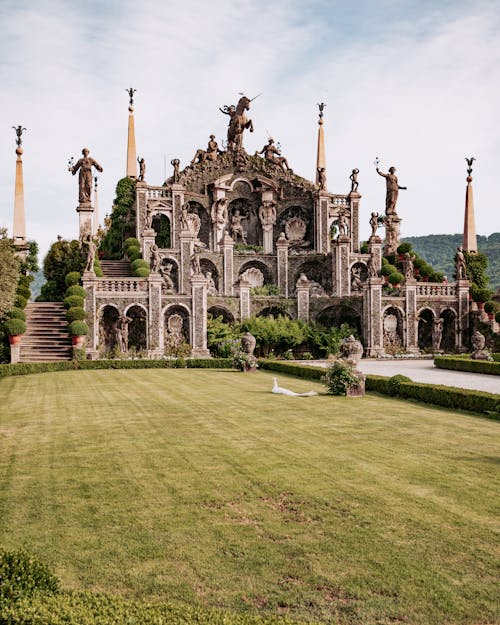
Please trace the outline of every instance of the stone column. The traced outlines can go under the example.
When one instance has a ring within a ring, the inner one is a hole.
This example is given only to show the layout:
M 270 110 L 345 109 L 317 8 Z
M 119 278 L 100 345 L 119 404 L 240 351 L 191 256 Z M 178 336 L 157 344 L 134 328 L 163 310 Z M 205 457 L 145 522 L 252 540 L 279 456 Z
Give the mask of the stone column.
M 419 353 L 418 340 L 417 304 L 416 291 L 416 279 L 406 279 L 404 288 L 406 316 L 405 321 L 406 328 L 405 337 L 405 348 L 408 353 Z
M 309 322 L 309 306 L 310 286 L 309 281 L 303 273 L 299 278 L 296 284 L 297 304 L 297 318 L 305 322 Z
M 99 343 L 99 320 L 97 312 L 96 299 L 96 292 L 98 280 L 94 273 L 89 272 L 85 272 L 82 277 L 82 284 L 85 291 L 85 296 L 84 307 L 87 314 L 86 322 L 89 328 L 89 333 L 86 339 L 86 354 L 93 360 L 99 357 Z
M 192 304 L 191 327 L 191 358 L 206 358 L 210 357 L 210 353 L 207 347 L 207 279 L 201 274 L 194 274 L 191 278 Z
M 353 252 L 357 253 L 360 251 L 359 240 L 359 206 L 360 200 L 362 196 L 355 191 L 349 192 L 349 197 L 351 209 L 350 231 L 351 241 L 351 248 Z
M 81 241 L 87 234 L 93 234 L 93 216 L 94 210 L 90 202 L 87 203 L 80 203 L 76 210 L 79 216 L 79 237 Z
M 325 191 L 320 191 L 315 199 L 315 248 L 318 253 L 328 253 L 329 249 L 329 239 L 328 214 L 329 194 Z
M 23 172 L 23 163 L 22 158 L 23 150 L 19 144 L 16 150 L 16 162 L 15 185 L 14 207 L 13 228 L 13 238 L 14 244 L 23 246 L 26 242 L 26 231 L 25 218 L 24 195 Z
M 223 289 L 222 291 L 225 296 L 233 296 L 234 292 L 234 271 L 233 258 L 234 242 L 230 235 L 226 231 L 221 244 L 221 250 L 223 254 Z
M 363 336 L 366 349 L 366 355 L 369 357 L 374 357 L 380 354 L 384 353 L 383 340 L 382 317 L 382 280 L 379 277 L 371 278 L 363 285 Z
M 163 329 L 161 310 L 161 290 L 163 282 L 163 278 L 158 274 L 151 274 L 148 279 L 149 302 L 148 303 L 148 356 L 151 358 L 160 358 L 163 354 L 161 347 L 161 339 L 160 334 Z
M 288 289 L 288 253 L 289 243 L 284 233 L 281 234 L 276 243 L 277 251 L 277 283 L 284 297 L 288 298 L 289 294 Z
M 339 297 L 350 295 L 349 255 L 350 239 L 349 235 L 339 235 L 336 240 L 332 243 L 332 279 L 333 295 Z
M 369 252 L 372 257 L 373 268 L 380 272 L 382 265 L 382 242 L 379 236 L 375 236 L 369 238 L 368 243 Z
M 191 256 L 194 249 L 195 235 L 187 231 L 182 231 L 180 235 L 180 247 L 181 255 L 178 280 L 179 278 L 179 294 L 189 294 L 191 270 Z
M 240 322 L 247 318 L 251 316 L 250 311 L 250 284 L 244 280 L 240 280 L 239 283 L 240 310 Z
M 180 248 L 180 239 L 179 241 L 180 234 L 181 212 L 181 208 L 184 203 L 184 192 L 185 190 L 183 185 L 176 183 L 172 183 L 172 198 L 173 212 L 171 225 L 171 246 L 174 248 Z
M 134 113 L 134 108 L 132 104 L 130 104 L 128 109 L 129 113 L 128 126 L 127 158 L 126 176 L 136 179 L 137 177 L 136 143 L 135 138 Z
M 469 297 L 470 281 L 461 279 L 456 281 L 456 294 L 458 306 L 458 313 L 456 333 L 456 348 L 460 351 L 467 351 L 467 338 L 469 326 L 469 320 L 470 306 Z
M 136 237 L 140 242 L 142 234 L 145 228 L 146 212 L 147 208 L 148 196 L 147 186 L 145 183 L 137 182 L 136 185 Z
M 386 236 L 384 248 L 384 256 L 397 254 L 397 248 L 400 242 L 399 238 L 400 232 L 400 224 L 402 220 L 396 213 L 388 215 L 384 218 L 385 229 L 386 231 Z
M 145 229 L 142 234 L 143 259 L 149 263 L 151 256 L 151 248 L 155 243 L 156 233 L 154 229 Z

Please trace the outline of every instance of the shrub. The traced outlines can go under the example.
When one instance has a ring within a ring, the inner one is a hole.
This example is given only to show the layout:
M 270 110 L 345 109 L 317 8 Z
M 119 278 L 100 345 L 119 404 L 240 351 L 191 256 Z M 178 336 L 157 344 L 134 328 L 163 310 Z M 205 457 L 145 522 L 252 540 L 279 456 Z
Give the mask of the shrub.
M 124 241 L 123 245 L 123 249 L 126 251 L 131 247 L 136 247 L 140 248 L 140 243 L 138 239 L 134 237 L 129 237 Z
M 79 272 L 75 271 L 70 271 L 72 272 L 67 273 L 65 277 L 65 281 L 66 287 L 68 287 L 79 284 L 81 278 L 81 274 Z
M 254 287 L 250 289 L 250 293 L 255 296 L 279 296 L 281 293 L 281 288 L 276 285 L 263 285 L 259 287 Z
M 387 387 L 388 394 L 392 396 L 395 396 L 399 394 L 400 386 L 402 382 L 411 382 L 412 380 L 408 377 L 401 374 L 398 374 L 393 376 L 388 380 Z
M 135 277 L 147 277 L 150 275 L 150 271 L 149 267 L 144 267 L 142 266 L 133 272 Z
M 149 269 L 149 265 L 147 261 L 141 258 L 138 258 L 131 263 L 131 267 L 133 271 L 134 271 L 140 267 L 145 267 Z
M 30 275 L 26 275 L 22 274 L 19 278 L 18 284 L 29 288 L 34 278 Z
M 423 262 L 419 268 L 420 272 L 420 273 L 423 277 L 427 277 L 432 273 L 433 269 L 429 265 L 424 262 Z
M 72 321 L 79 320 L 84 320 L 86 316 L 86 314 L 83 308 L 78 306 L 76 307 L 72 307 L 68 309 L 66 313 L 66 317 L 67 321 L 71 323 Z
M 322 379 L 326 385 L 328 394 L 337 396 L 346 395 L 348 390 L 359 385 L 360 380 L 353 372 L 351 367 L 344 363 L 337 362 L 328 368 Z
M 14 308 L 7 313 L 7 317 L 11 319 L 20 319 L 24 321 L 26 320 L 26 315 L 23 309 L 14 307 Z
M 22 309 L 26 308 L 28 301 L 28 300 L 20 295 L 17 295 L 14 301 L 14 307 Z
M 472 284 L 470 291 L 472 297 L 475 302 L 479 303 L 483 303 L 488 301 L 491 297 L 491 292 L 489 289 L 477 286 L 477 284 Z
M 388 279 L 391 285 L 399 284 L 404 280 L 404 276 L 400 273 L 396 271 L 390 274 Z
M 365 254 L 369 253 L 369 246 L 367 242 L 362 242 L 360 249 L 360 253 Z
M 481 360 L 472 360 L 468 354 L 465 358 L 455 357 L 436 357 L 434 360 L 434 364 L 437 368 L 486 374 L 495 375 L 500 375 L 500 363 L 496 362 Z
M 130 260 L 141 257 L 141 251 L 139 246 L 132 245 L 125 250 L 126 254 L 129 258 Z
M 397 272 L 397 270 L 395 266 L 391 264 L 387 263 L 388 264 L 383 264 L 381 270 L 381 275 L 384 276 L 389 276 L 393 273 Z
M 77 296 L 83 298 L 85 298 L 86 293 L 84 288 L 82 286 L 78 285 L 73 285 L 69 287 L 68 287 L 65 294 L 66 297 L 73 296 Z
M 72 336 L 84 336 L 88 334 L 89 330 L 88 326 L 85 321 L 79 320 L 73 320 L 69 325 L 69 334 Z
M 26 332 L 26 325 L 25 321 L 19 318 L 11 318 L 4 322 L 3 326 L 8 336 L 15 336 L 23 334 Z
M 484 311 L 489 314 L 494 313 L 495 311 L 495 302 L 491 300 L 489 300 L 484 303 Z
M 19 285 L 16 290 L 16 294 L 21 296 L 28 300 L 31 296 L 31 292 L 30 288 L 22 285 Z
M 412 244 L 408 242 L 402 242 L 397 248 L 397 253 L 403 255 L 401 254 L 410 253 L 412 250 Z
M 23 598 L 28 598 L 38 593 L 51 594 L 59 591 L 59 579 L 51 573 L 48 567 L 43 563 L 23 550 L 13 551 L 0 550 L 0 603 L 17 601 Z
M 63 302 L 66 309 L 68 309 L 74 307 L 83 307 L 84 301 L 83 297 L 82 297 L 75 295 L 71 295 L 67 297 L 66 297 Z

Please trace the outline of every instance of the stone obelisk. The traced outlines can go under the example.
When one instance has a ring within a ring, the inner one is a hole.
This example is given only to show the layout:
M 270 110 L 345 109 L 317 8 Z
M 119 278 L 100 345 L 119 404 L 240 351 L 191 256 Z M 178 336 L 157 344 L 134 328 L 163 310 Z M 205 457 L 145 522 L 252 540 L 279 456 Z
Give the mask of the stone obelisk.
M 13 127 L 16 133 L 16 153 L 17 157 L 16 162 L 15 187 L 14 207 L 13 226 L 13 237 L 14 243 L 20 250 L 26 246 L 26 231 L 25 218 L 24 195 L 23 170 L 23 165 L 22 156 L 23 152 L 22 143 L 22 134 L 26 129 L 20 125 L 17 127 Z
M 93 235 L 97 234 L 99 227 L 99 217 L 98 194 L 98 178 L 96 175 L 94 178 L 94 202 L 93 225 Z
M 326 190 L 327 183 L 326 178 L 326 166 L 325 141 L 323 123 L 323 111 L 326 105 L 323 103 L 318 104 L 319 109 L 318 130 L 317 152 L 316 167 L 316 183 L 320 188 L 320 190 Z
M 126 90 L 129 95 L 129 103 L 128 112 L 129 110 L 128 129 L 127 154 L 127 161 L 126 176 L 137 179 L 137 159 L 136 152 L 135 129 L 133 111 L 134 113 L 134 102 L 133 98 L 136 91 L 132 87 Z
M 472 164 L 475 159 L 472 157 L 467 159 L 468 167 L 467 171 L 468 175 L 466 179 L 467 183 L 466 191 L 464 225 L 463 242 L 462 247 L 464 251 L 471 253 L 478 253 L 475 222 L 472 182 Z

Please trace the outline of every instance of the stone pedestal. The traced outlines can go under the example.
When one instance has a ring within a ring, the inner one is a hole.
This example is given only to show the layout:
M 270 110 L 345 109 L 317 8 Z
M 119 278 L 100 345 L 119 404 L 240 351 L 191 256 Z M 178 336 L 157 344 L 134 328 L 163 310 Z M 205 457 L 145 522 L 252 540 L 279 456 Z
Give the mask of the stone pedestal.
M 79 216 L 79 236 L 80 240 L 88 234 L 92 235 L 93 229 L 93 214 L 94 210 L 90 202 L 88 203 L 80 203 L 76 210 Z
M 155 244 L 156 233 L 154 229 L 147 229 L 142 232 L 143 258 L 146 262 L 150 263 L 152 246 Z
M 263 252 L 266 254 L 273 254 L 273 230 L 272 226 L 269 228 L 265 229 L 264 228 L 262 232 L 263 236 Z
M 376 236 L 369 237 L 368 244 L 369 253 L 372 257 L 373 268 L 380 272 L 382 265 L 382 241 L 380 237 Z
M 469 326 L 469 315 L 470 309 L 469 294 L 471 283 L 467 280 L 460 279 L 456 283 L 456 294 L 458 301 L 458 313 L 456 333 L 456 348 L 460 351 L 466 351 L 467 337 Z
M 207 280 L 205 276 L 201 274 L 195 274 L 191 276 L 192 307 L 191 330 L 191 357 L 196 358 L 206 358 L 210 357 L 210 353 L 207 347 Z
M 16 343 L 18 344 L 10 344 L 10 362 L 11 364 L 15 364 L 19 362 L 20 358 L 20 347 L 21 347 L 20 343 Z
M 283 232 L 276 241 L 277 253 L 277 280 L 278 286 L 285 298 L 289 296 L 288 281 L 288 253 L 289 243 Z
M 234 292 L 234 270 L 233 261 L 234 241 L 228 233 L 225 233 L 224 237 L 221 243 L 221 250 L 223 254 L 223 294 L 226 296 L 233 296 Z
M 163 278 L 157 274 L 151 274 L 148 279 L 149 302 L 148 303 L 148 316 L 149 320 L 148 329 L 148 357 L 153 358 L 161 358 L 163 355 L 163 348 L 162 350 L 163 339 L 162 335 L 163 331 L 163 325 L 161 305 L 161 291 L 163 282 Z
M 191 258 L 194 248 L 194 243 L 196 239 L 195 235 L 187 231 L 181 231 L 180 236 L 180 247 L 181 255 L 179 273 L 179 294 L 189 294 L 191 271 Z
M 370 278 L 363 286 L 363 337 L 366 350 L 367 357 L 374 357 L 384 353 L 382 323 L 382 279 L 378 278 Z
M 350 228 L 351 244 L 351 248 L 353 252 L 357 253 L 360 251 L 359 240 L 359 206 L 360 200 L 362 196 L 356 191 L 351 191 L 348 196 L 350 201 L 351 211 Z
M 353 369 L 353 374 L 357 376 L 359 380 L 359 385 L 349 388 L 346 393 L 346 397 L 361 397 L 365 395 L 365 389 L 366 375 L 359 370 Z
M 346 235 L 339 235 L 332 245 L 332 279 L 333 295 L 339 297 L 350 295 L 350 284 L 349 257 L 350 237 Z
M 302 275 L 299 279 L 296 284 L 297 306 L 297 318 L 302 321 L 307 322 L 309 321 L 309 309 L 310 287 L 309 281 L 306 277 Z
M 99 358 L 99 351 L 102 346 L 99 345 L 99 320 L 96 309 L 96 294 L 97 278 L 95 274 L 90 272 L 85 272 L 82 277 L 82 285 L 85 290 L 84 308 L 87 314 L 86 322 L 89 328 L 89 333 L 87 337 L 85 346 L 87 356 L 93 359 Z
M 328 253 L 329 249 L 330 236 L 328 224 L 329 199 L 330 195 L 326 190 L 320 190 L 315 200 L 315 248 L 318 253 Z
M 401 219 L 396 213 L 385 216 L 384 220 L 386 235 L 384 250 L 384 256 L 397 254 L 397 248 L 400 243 L 399 237 L 400 235 L 400 227 Z
M 244 280 L 240 280 L 239 283 L 240 312 L 240 322 L 247 318 L 251 317 L 250 310 L 250 284 Z
M 404 286 L 405 304 L 405 323 L 406 327 L 405 338 L 405 348 L 408 353 L 419 353 L 418 340 L 417 302 L 416 295 L 416 279 L 407 279 Z
M 184 203 L 184 193 L 185 189 L 184 186 L 178 183 L 172 183 L 172 194 L 173 216 L 171 223 L 171 230 L 170 235 L 172 247 L 180 247 L 180 230 L 179 230 L 181 222 L 181 208 Z

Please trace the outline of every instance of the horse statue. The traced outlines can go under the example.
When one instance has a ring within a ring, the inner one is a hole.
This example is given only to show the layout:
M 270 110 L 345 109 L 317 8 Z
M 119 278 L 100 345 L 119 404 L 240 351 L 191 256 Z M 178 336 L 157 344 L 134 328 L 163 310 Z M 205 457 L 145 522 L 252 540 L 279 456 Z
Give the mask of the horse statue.
M 242 150 L 243 133 L 246 128 L 253 132 L 253 125 L 252 120 L 246 118 L 245 111 L 250 110 L 250 102 L 256 98 L 250 99 L 243 95 L 239 100 L 237 106 L 225 106 L 219 109 L 224 114 L 229 115 L 230 119 L 227 135 L 228 141 L 228 150 L 233 151 L 238 151 Z

